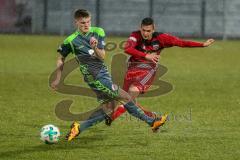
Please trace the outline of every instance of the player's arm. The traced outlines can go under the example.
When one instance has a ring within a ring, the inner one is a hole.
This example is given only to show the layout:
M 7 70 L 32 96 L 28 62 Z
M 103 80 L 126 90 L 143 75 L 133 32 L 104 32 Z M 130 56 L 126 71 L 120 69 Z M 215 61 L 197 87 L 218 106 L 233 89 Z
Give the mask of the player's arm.
M 96 47 L 94 48 L 94 52 L 95 52 L 97 57 L 102 60 L 104 60 L 105 56 L 105 50 L 104 49 L 100 49 Z
M 90 44 L 94 51 L 94 55 L 98 58 L 102 60 L 104 60 L 105 56 L 105 53 L 104 46 L 102 47 L 100 47 L 98 40 L 96 38 L 92 37 L 90 40 Z
M 135 48 L 137 45 L 138 38 L 133 32 L 128 39 L 125 45 L 124 49 L 125 53 L 126 53 L 132 56 L 139 57 L 143 58 L 150 61 L 154 63 L 157 63 L 159 58 L 159 55 L 153 54 L 147 54 L 143 52 L 138 50 Z
M 59 85 L 61 78 L 64 65 L 65 57 L 71 52 L 72 52 L 70 44 L 66 43 L 64 44 L 62 44 L 57 51 L 59 54 L 57 58 L 56 66 L 57 66 L 56 72 L 56 76 L 54 80 L 52 81 L 51 86 L 52 89 L 56 90 L 58 85 Z
M 56 64 L 57 66 L 56 72 L 56 76 L 52 83 L 51 84 L 51 88 L 55 90 L 56 90 L 58 85 L 59 85 L 60 82 L 63 69 L 64 63 L 65 58 L 61 55 L 59 53 Z
M 147 54 L 143 52 L 136 49 L 135 48 L 137 45 L 138 37 L 132 33 L 125 44 L 124 50 L 125 52 L 126 53 L 132 56 L 145 58 L 145 57 Z
M 105 56 L 105 48 L 104 50 L 105 43 L 104 38 L 105 40 L 105 33 L 103 29 L 102 28 L 98 28 L 98 35 L 97 40 L 95 37 L 91 37 L 90 40 L 90 44 L 94 51 L 94 56 L 95 56 L 101 60 L 104 60 Z
M 214 44 L 214 39 L 209 39 L 206 41 L 202 43 L 203 42 L 190 41 L 181 39 L 177 37 L 167 34 L 160 34 L 158 37 L 159 40 L 163 48 L 164 47 L 170 47 L 174 46 L 183 47 L 206 47 L 212 44 L 213 42 Z
M 213 44 L 215 41 L 214 39 L 210 39 L 206 40 L 203 44 L 204 47 L 207 47 Z

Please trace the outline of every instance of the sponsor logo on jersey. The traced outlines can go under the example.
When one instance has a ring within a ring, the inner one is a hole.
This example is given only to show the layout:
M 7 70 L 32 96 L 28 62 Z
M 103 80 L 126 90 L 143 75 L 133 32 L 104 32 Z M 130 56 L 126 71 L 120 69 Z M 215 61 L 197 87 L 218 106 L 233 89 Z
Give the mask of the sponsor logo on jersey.
M 85 45 L 81 45 L 78 47 L 76 48 L 79 49 L 79 50 L 85 47 L 83 46 Z

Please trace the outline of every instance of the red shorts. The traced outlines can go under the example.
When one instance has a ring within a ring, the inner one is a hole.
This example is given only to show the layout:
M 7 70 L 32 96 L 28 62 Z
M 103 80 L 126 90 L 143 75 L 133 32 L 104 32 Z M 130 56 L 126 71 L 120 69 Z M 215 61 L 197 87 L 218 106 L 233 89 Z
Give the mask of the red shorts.
M 151 86 L 155 76 L 156 72 L 156 68 L 146 68 L 130 67 L 132 68 L 128 68 L 127 72 L 126 72 L 124 80 L 123 89 L 128 92 L 130 86 L 133 85 L 137 87 L 139 89 L 140 93 L 143 93 L 147 91 L 150 87 Z

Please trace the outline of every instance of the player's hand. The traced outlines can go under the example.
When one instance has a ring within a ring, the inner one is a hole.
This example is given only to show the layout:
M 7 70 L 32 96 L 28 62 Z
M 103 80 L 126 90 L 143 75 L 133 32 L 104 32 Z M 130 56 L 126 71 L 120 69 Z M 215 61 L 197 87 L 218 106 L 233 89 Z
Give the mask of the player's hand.
M 159 55 L 153 54 L 148 54 L 145 56 L 145 60 L 146 59 L 153 62 L 153 63 L 157 64 L 159 60 Z
M 202 44 L 204 45 L 202 46 L 207 47 L 214 43 L 215 40 L 213 39 L 209 39 Z
M 97 47 L 98 43 L 98 41 L 95 37 L 91 37 L 90 40 L 90 44 L 93 49 L 96 47 Z
M 60 81 L 56 79 L 56 80 L 53 81 L 50 86 L 53 90 L 57 90 L 58 88 L 59 82 Z

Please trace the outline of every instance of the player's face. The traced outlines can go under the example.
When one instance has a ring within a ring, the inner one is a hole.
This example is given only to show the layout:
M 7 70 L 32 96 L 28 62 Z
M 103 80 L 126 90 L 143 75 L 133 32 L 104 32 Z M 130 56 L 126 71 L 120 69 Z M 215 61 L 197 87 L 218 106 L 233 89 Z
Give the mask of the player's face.
M 80 32 L 81 31 L 82 33 L 86 33 L 89 32 L 91 25 L 91 17 L 83 17 L 85 18 L 81 18 L 75 19 L 75 21 L 76 25 Z
M 142 25 L 140 29 L 143 39 L 149 39 L 149 41 L 152 37 L 152 35 L 154 31 L 154 25 Z

